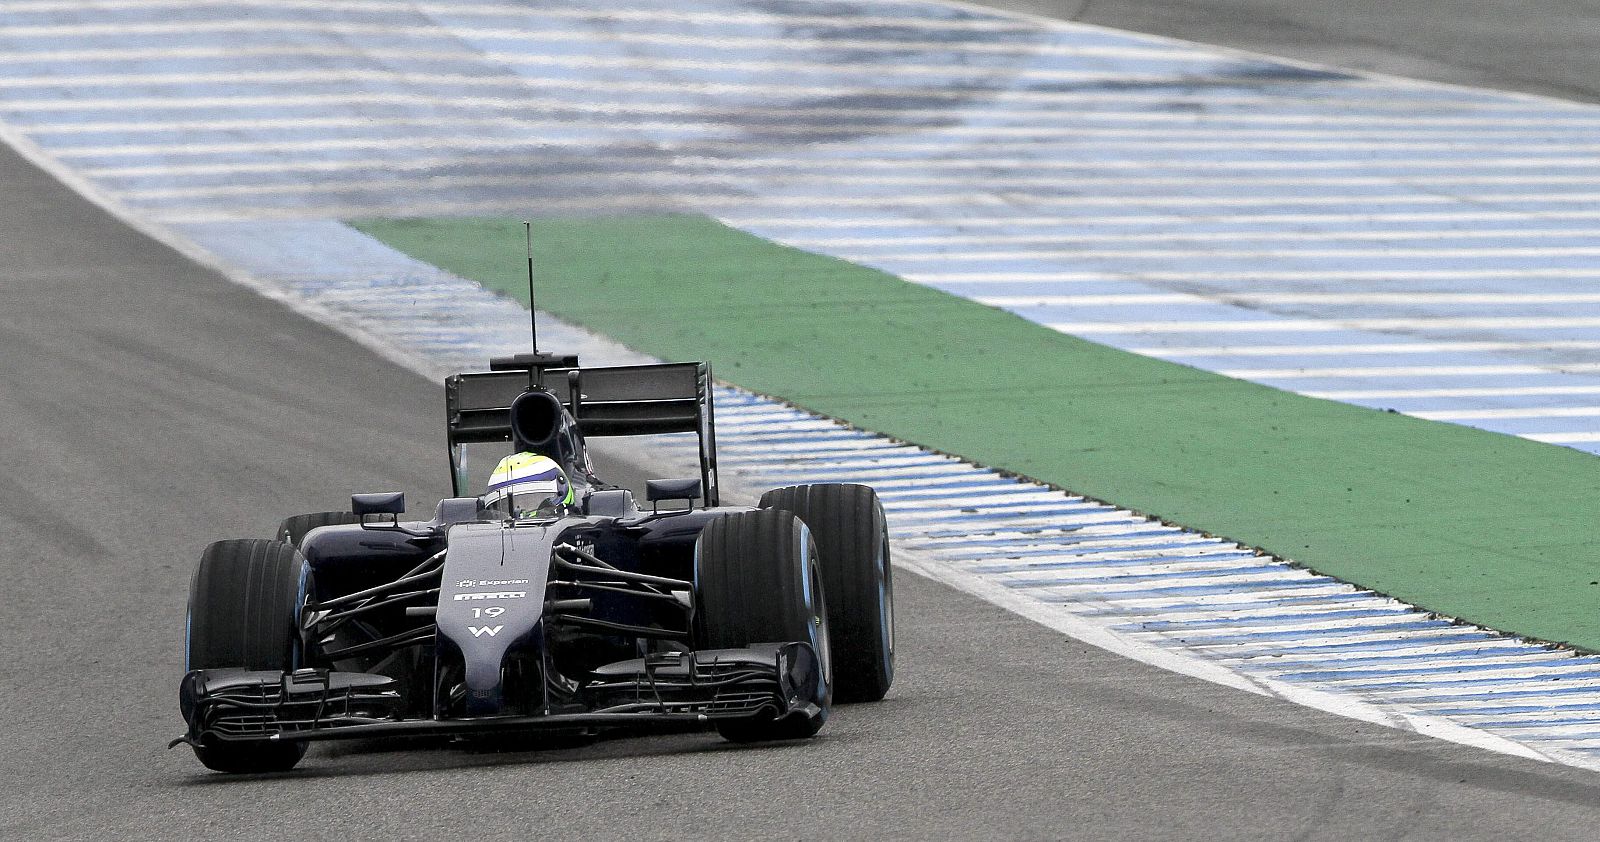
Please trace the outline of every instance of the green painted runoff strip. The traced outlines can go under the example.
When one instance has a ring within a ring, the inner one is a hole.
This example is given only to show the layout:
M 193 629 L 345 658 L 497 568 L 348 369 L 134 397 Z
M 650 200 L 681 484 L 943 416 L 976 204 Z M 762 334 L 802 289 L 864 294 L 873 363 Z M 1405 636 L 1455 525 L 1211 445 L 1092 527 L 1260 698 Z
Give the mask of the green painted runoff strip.
M 1503 435 L 1301 396 L 1069 337 L 1008 313 L 842 261 L 781 246 L 695 215 L 537 221 L 535 231 L 539 307 L 660 358 L 711 360 L 718 378 L 871 429 L 1267 550 L 1318 571 L 1438 612 L 1509 632 L 1600 650 L 1600 462 L 1585 453 Z M 406 253 L 527 303 L 520 222 L 500 219 L 359 220 L 352 225 Z

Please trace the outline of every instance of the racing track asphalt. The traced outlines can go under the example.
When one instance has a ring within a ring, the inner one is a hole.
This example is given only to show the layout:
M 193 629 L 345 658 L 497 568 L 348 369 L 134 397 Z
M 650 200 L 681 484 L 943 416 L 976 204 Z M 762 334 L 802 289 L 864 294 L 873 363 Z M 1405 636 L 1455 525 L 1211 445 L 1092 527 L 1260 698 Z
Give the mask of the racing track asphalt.
M 737 749 L 701 733 L 614 740 L 585 749 L 536 752 L 362 745 L 316 749 L 297 773 L 275 778 L 232 778 L 207 773 L 183 750 L 162 749 L 179 728 L 174 691 L 180 669 L 183 604 L 190 567 L 206 541 L 229 535 L 267 535 L 283 514 L 338 505 L 351 490 L 405 488 L 418 508 L 443 491 L 439 389 L 340 336 L 199 268 L 111 219 L 3 149 L 0 156 L 0 378 L 0 665 L 0 838 L 297 838 L 826 838 L 1590 838 L 1600 811 L 1600 779 L 1588 772 L 1524 761 L 1346 720 L 1159 671 L 1082 645 L 1006 612 L 907 574 L 899 577 L 900 680 L 884 704 L 842 709 L 815 742 Z M 605 472 L 637 486 L 644 472 L 612 460 Z

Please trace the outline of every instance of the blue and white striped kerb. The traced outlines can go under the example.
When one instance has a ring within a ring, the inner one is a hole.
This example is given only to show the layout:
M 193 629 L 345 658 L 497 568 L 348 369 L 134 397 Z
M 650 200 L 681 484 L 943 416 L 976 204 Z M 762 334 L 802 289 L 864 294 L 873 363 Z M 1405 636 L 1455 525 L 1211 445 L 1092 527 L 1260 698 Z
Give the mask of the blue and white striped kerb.
M 639 0 L 536 3 L 360 0 L 12 0 L 0 7 L 0 137 L 125 220 L 433 377 L 525 346 L 525 310 L 394 252 L 336 222 L 349 217 L 698 210 L 783 242 L 871 265 L 1099 341 L 1288 389 L 1595 450 L 1600 443 L 1600 141 L 1600 109 L 1547 100 L 1367 78 L 1141 36 L 908 0 Z M 719 432 L 729 484 L 750 490 L 793 481 L 866 481 L 884 496 L 900 563 L 1087 641 L 1214 681 L 1495 749 L 1600 768 L 1600 663 L 1436 618 L 1227 543 L 832 423 L 744 393 L 720 390 Z M 642 361 L 606 340 L 545 321 L 547 344 L 597 363 Z

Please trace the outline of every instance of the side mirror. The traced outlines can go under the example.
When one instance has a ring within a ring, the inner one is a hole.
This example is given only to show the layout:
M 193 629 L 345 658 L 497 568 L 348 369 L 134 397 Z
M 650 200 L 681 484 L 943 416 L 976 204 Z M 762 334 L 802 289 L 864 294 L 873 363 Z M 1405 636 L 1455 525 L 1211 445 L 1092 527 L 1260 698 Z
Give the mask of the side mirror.
M 351 498 L 351 511 L 359 518 L 364 520 L 367 515 L 389 514 L 394 515 L 396 520 L 406 509 L 404 492 L 384 492 L 380 493 L 353 494 Z
M 661 479 L 651 479 L 646 481 L 646 496 L 648 501 L 653 503 L 663 500 L 681 499 L 692 500 L 701 496 L 702 492 L 702 486 L 701 479 L 697 477 L 689 478 Z

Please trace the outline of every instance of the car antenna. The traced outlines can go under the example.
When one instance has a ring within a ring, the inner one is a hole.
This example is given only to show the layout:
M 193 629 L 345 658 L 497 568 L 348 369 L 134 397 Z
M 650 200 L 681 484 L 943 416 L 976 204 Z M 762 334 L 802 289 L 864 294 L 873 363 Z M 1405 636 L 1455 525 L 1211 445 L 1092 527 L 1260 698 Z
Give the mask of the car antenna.
M 534 263 L 531 230 L 531 221 L 525 219 L 523 223 L 525 234 L 527 279 L 528 285 L 530 330 L 533 358 L 537 360 L 539 353 L 537 335 L 536 313 L 534 301 Z M 529 372 L 529 390 L 538 388 L 538 367 L 530 367 Z
M 530 318 L 530 330 L 532 341 L 532 349 L 535 356 L 539 353 L 537 337 L 537 327 L 534 315 L 534 263 L 531 230 L 531 221 L 525 219 L 523 223 L 525 231 L 527 275 L 528 283 Z

